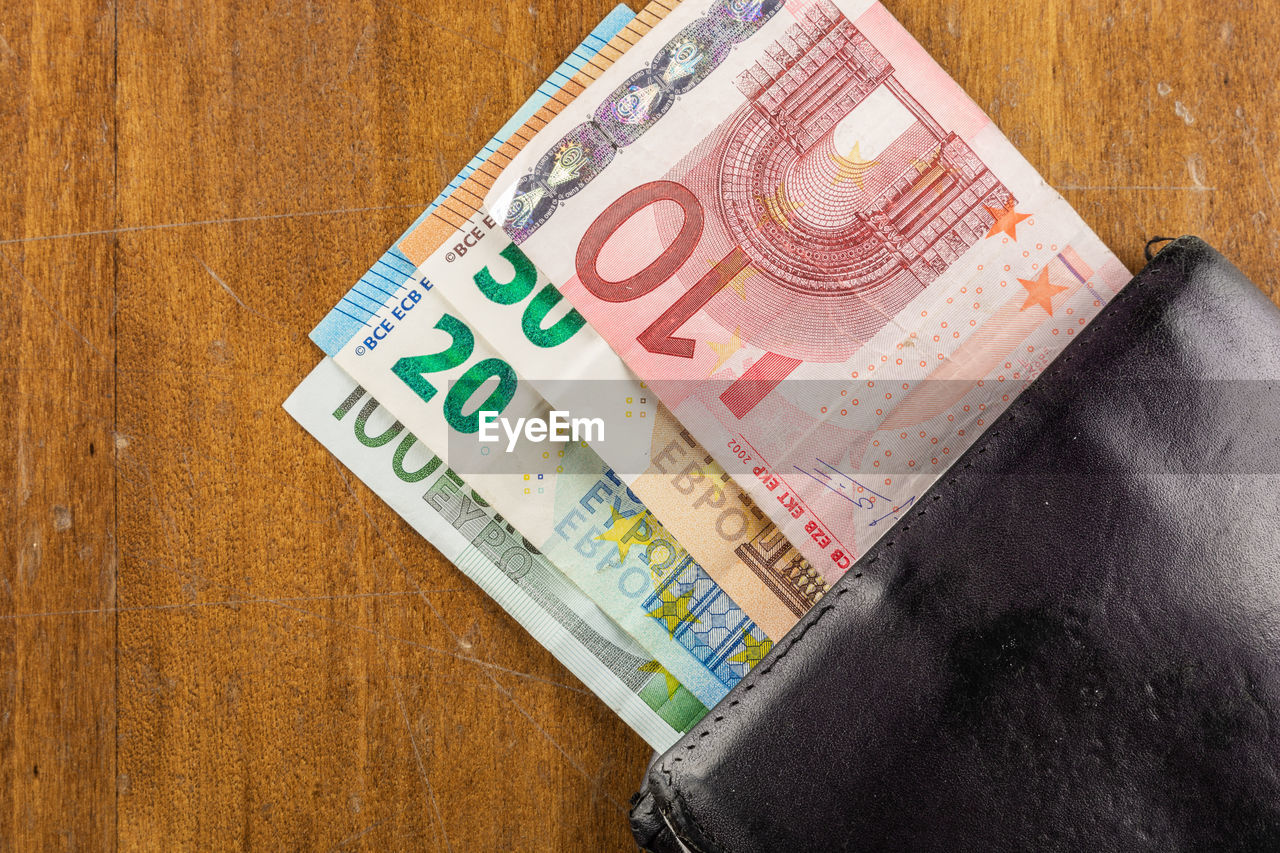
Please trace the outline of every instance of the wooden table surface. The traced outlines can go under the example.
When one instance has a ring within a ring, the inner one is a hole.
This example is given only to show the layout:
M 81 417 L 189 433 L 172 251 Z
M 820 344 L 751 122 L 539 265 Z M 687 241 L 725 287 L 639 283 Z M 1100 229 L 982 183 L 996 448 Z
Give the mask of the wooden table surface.
M 6 485 L 0 613 L 0 849 L 415 848 L 429 850 L 632 850 L 625 809 L 649 749 L 507 616 L 288 418 L 279 405 L 319 358 L 306 332 L 608 9 L 609 0 L 491 2 L 302 0 L 169 3 L 144 0 L 6 3 L 0 14 L 0 273 L 4 288 L 0 471 Z M 1275 299 L 1280 238 L 1280 99 L 1274 82 L 1280 20 L 1253 3 L 1092 0 L 886 0 L 888 6 L 1135 271 L 1146 236 L 1197 232 L 1221 249 Z

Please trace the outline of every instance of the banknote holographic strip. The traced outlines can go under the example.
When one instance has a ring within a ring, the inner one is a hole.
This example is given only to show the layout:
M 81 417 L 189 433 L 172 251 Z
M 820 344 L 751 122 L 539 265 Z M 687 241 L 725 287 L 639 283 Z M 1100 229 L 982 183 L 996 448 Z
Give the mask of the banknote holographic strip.
M 665 115 L 678 97 L 696 87 L 716 69 L 735 46 L 750 37 L 782 8 L 786 0 L 716 0 L 705 15 L 689 24 L 663 46 L 648 65 L 616 88 L 597 108 L 592 118 L 570 131 L 540 158 L 530 173 L 520 178 L 506 212 L 506 232 L 518 244 L 549 220 L 561 202 L 576 194 L 612 162 L 618 150 L 636 142 Z

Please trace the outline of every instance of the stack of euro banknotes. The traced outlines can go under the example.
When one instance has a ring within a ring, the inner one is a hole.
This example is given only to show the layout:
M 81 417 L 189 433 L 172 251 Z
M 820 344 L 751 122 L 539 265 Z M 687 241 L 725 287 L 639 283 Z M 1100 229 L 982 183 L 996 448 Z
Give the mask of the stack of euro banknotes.
M 326 356 L 284 404 L 289 413 L 657 749 L 666 749 L 723 698 L 902 516 L 1128 280 L 1126 269 L 971 100 L 882 6 L 869 0 L 656 0 L 637 14 L 620 6 L 593 31 L 398 240 L 375 261 L 311 333 Z

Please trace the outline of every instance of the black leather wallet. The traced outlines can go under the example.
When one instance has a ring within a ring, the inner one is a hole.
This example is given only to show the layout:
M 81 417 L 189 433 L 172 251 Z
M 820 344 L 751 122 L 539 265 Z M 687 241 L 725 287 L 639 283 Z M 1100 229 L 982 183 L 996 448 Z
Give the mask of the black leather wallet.
M 1167 245 L 925 496 L 701 723 L 651 765 L 633 802 L 632 825 L 640 845 L 652 851 L 947 851 L 1280 850 L 1280 455 L 1280 311 L 1223 257 L 1197 238 L 1184 237 Z

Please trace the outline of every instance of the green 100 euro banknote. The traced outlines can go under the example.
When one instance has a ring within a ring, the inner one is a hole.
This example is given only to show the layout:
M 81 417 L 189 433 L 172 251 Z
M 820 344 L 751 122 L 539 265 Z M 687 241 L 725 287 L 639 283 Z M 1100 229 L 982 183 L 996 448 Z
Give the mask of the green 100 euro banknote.
M 562 663 L 658 751 L 665 750 L 706 713 L 706 708 L 523 538 L 457 476 L 328 358 L 322 361 L 285 402 L 286 411 L 445 556 L 492 597 Z

